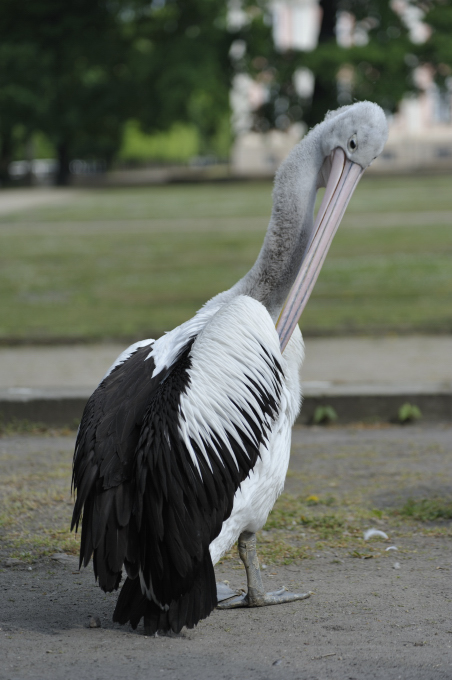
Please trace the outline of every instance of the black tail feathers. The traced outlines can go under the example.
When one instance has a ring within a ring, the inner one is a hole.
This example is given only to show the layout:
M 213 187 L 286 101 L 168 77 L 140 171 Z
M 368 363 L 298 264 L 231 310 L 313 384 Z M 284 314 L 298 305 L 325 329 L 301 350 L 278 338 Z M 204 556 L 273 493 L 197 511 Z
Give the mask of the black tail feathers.
M 139 577 L 133 579 L 127 578 L 121 590 L 113 616 L 113 621 L 123 624 L 129 622 L 134 630 L 138 625 L 140 621 L 144 617 L 145 634 L 152 635 L 158 631 L 179 633 L 183 627 L 192 628 L 201 620 L 208 617 L 217 604 L 217 599 L 215 575 L 209 552 L 197 572 L 192 589 L 177 600 L 172 602 L 167 610 L 163 610 L 153 601 L 148 599 L 142 592 Z

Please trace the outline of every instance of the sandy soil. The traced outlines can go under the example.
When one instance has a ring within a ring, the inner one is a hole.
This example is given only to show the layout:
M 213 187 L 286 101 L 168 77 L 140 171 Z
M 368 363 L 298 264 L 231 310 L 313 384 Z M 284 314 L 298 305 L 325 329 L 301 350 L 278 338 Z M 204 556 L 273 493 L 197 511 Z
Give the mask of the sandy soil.
M 116 595 L 104 595 L 94 583 L 91 567 L 79 573 L 76 558 L 70 556 L 11 564 L 7 542 L 2 550 L 3 567 L 0 571 L 0 678 L 7 680 L 78 678 L 106 680 L 111 678 L 232 679 L 318 679 L 439 680 L 452 678 L 452 648 L 451 593 L 452 547 L 447 523 L 410 525 L 375 519 L 377 528 L 387 531 L 389 539 L 371 559 L 352 558 L 349 545 L 328 542 L 311 546 L 310 558 L 284 565 L 266 567 L 263 579 L 270 590 L 282 586 L 315 592 L 308 601 L 258 609 L 218 611 L 192 631 L 186 631 L 178 637 L 150 637 L 110 623 Z M 412 428 L 296 430 L 288 489 L 292 493 L 334 493 L 338 503 L 359 496 L 363 507 L 386 508 L 399 505 L 405 499 L 450 494 L 452 465 L 452 427 L 446 426 Z M 71 438 L 14 437 L 0 439 L 1 474 L 24 471 L 42 459 L 71 454 Z M 235 559 L 217 566 L 218 577 L 238 587 L 245 584 L 244 573 Z M 88 628 L 89 617 L 99 617 L 102 628 Z M 384 551 L 390 545 L 397 545 L 398 551 Z

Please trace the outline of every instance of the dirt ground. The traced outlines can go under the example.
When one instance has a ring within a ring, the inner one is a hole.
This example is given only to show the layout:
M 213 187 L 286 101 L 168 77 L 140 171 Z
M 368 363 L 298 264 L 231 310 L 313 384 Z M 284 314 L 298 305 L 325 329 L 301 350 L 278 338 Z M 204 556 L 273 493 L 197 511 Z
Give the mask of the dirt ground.
M 110 622 L 117 594 L 103 594 L 95 584 L 91 568 L 79 572 L 76 557 L 66 553 L 77 549 L 61 528 L 70 516 L 69 482 L 72 436 L 5 436 L 0 439 L 0 538 L 0 678 L 7 680 L 109 679 L 120 678 L 222 679 L 373 680 L 436 680 L 452 678 L 452 636 L 450 575 L 452 570 L 451 519 L 408 518 L 398 511 L 408 500 L 450 499 L 452 487 L 452 426 L 445 425 L 409 427 L 298 428 L 294 433 L 292 460 L 285 491 L 291 494 L 281 499 L 260 537 L 264 582 L 270 590 L 284 585 L 293 590 L 314 591 L 309 600 L 273 607 L 214 612 L 209 619 L 177 637 L 150 638 Z M 245 585 L 244 571 L 234 555 L 217 566 L 218 578 L 240 588 Z M 363 530 L 372 526 L 387 533 L 388 539 L 363 540 Z M 101 628 L 88 628 L 89 617 L 100 617 Z

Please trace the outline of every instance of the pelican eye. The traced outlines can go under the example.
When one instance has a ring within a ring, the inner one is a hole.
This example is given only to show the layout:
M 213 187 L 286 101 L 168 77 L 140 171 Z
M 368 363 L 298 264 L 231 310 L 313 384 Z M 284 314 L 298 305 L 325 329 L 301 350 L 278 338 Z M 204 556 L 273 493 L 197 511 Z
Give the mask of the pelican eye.
M 358 148 L 358 144 L 357 135 L 355 134 L 349 139 L 348 144 L 348 149 L 350 152 L 354 152 Z

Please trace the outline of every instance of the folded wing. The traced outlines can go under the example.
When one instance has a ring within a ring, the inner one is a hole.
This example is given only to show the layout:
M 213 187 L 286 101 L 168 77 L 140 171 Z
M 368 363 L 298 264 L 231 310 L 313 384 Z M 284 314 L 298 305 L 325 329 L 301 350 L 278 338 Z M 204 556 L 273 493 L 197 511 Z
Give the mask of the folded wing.
M 135 626 L 143 615 L 152 629 L 167 628 L 178 630 L 184 625 L 192 625 L 209 614 L 216 604 L 215 583 L 209 547 L 232 510 L 235 492 L 254 466 L 278 412 L 283 377 L 278 337 L 271 319 L 263 306 L 249 297 L 239 296 L 219 310 L 195 338 L 189 338 L 171 365 L 156 373 L 155 366 L 160 366 L 157 346 L 137 349 L 133 355 L 110 373 L 88 402 L 79 432 L 74 462 L 74 487 L 78 490 L 73 522 L 78 523 L 83 507 L 81 558 L 86 564 L 94 552 L 94 567 L 101 586 L 107 591 L 118 587 L 124 562 L 128 577 L 119 598 L 114 618 L 121 622 L 130 621 Z

